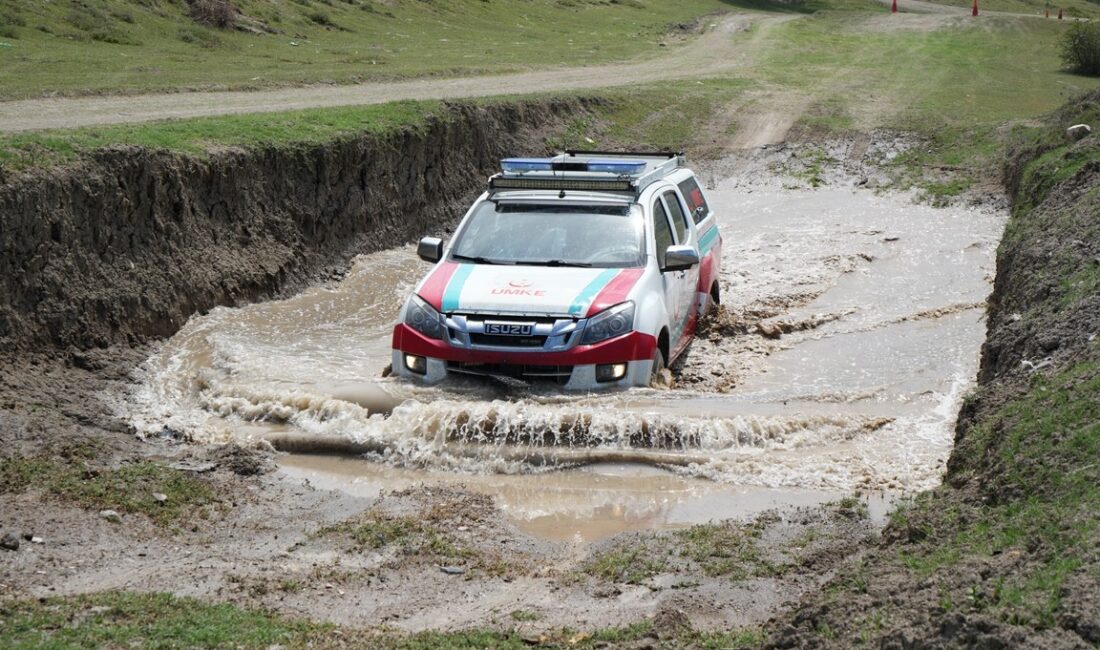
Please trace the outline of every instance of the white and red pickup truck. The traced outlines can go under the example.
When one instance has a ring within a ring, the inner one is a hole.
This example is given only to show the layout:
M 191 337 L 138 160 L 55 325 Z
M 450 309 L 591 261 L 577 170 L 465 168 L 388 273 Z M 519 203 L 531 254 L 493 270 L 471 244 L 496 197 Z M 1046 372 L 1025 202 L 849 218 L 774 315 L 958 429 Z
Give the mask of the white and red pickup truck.
M 418 256 L 436 264 L 407 300 L 392 334 L 392 368 L 398 377 L 434 384 L 454 375 L 481 375 L 555 381 L 568 389 L 586 390 L 645 385 L 689 346 L 700 317 L 718 301 L 722 238 L 701 186 L 679 153 L 568 152 L 551 158 L 503 159 L 501 172 L 490 178 L 488 190 L 471 206 L 447 246 L 438 238 L 421 239 Z

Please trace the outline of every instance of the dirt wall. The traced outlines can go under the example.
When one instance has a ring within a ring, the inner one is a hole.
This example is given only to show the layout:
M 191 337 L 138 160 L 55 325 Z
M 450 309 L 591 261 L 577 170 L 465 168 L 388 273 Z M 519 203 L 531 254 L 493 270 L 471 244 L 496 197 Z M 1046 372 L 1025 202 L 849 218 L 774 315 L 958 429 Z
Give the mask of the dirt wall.
M 390 247 L 442 229 L 459 217 L 502 155 L 544 152 L 544 132 L 587 109 L 584 101 L 544 101 L 481 106 L 452 105 L 443 117 L 430 119 L 425 127 L 343 140 L 322 145 L 221 151 L 202 158 L 131 147 L 110 148 L 70 167 L 25 174 L 0 184 L 0 344 L 10 350 L 47 346 L 86 348 L 139 342 L 172 334 L 195 312 L 269 297 L 327 273 L 338 273 L 352 255 Z

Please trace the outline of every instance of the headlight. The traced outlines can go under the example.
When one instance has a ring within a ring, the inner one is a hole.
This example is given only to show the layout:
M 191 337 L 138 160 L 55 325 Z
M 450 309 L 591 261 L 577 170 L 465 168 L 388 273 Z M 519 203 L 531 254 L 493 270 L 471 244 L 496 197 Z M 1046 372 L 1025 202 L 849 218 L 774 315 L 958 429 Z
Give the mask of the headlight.
M 593 344 L 628 333 L 633 329 L 635 313 L 635 304 L 628 301 L 607 309 L 588 320 L 580 341 L 581 344 Z
M 444 325 L 442 317 L 432 306 L 415 294 L 410 299 L 406 311 L 404 323 L 429 338 L 438 339 L 443 339 Z

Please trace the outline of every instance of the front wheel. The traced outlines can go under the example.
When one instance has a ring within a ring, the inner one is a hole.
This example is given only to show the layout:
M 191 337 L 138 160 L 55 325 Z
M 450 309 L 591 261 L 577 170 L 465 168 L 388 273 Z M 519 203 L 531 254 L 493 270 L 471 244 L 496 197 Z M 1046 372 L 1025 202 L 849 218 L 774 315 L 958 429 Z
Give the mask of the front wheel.
M 666 362 L 662 350 L 658 348 L 653 359 L 649 383 L 650 387 L 661 388 L 668 388 L 671 384 L 671 375 L 666 366 Z

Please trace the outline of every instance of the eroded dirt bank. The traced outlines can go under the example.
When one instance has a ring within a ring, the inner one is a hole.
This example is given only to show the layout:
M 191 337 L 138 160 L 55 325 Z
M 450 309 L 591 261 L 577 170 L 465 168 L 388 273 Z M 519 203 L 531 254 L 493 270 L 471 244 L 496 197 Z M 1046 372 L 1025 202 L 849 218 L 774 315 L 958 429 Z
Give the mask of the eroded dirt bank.
M 1005 167 L 1005 184 L 1012 194 L 1013 212 L 998 252 L 997 271 L 976 393 L 963 406 L 944 484 L 895 513 L 881 540 L 864 558 L 842 569 L 837 578 L 771 627 L 770 646 L 977 647 L 1095 648 L 1100 642 L 1100 539 L 1098 521 L 1100 467 L 1100 218 L 1100 140 L 1095 134 L 1074 143 L 1064 133 L 1068 125 L 1084 122 L 1096 125 L 1100 112 L 1100 93 L 1094 93 L 1048 117 L 1042 126 L 1024 133 L 1013 147 Z
M 322 145 L 213 152 L 205 159 L 131 148 L 109 149 L 76 166 L 14 178 L 0 186 L 0 349 L 28 349 L 35 346 L 90 348 L 118 344 L 130 345 L 173 334 L 191 314 L 219 305 L 239 304 L 300 287 L 303 281 L 343 270 L 352 255 L 392 246 L 455 220 L 467 206 L 470 194 L 504 153 L 544 151 L 540 134 L 564 117 L 584 112 L 583 101 L 549 101 L 479 106 L 454 104 L 443 118 L 430 118 L 423 127 L 347 139 Z

